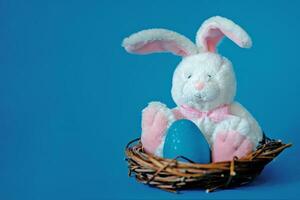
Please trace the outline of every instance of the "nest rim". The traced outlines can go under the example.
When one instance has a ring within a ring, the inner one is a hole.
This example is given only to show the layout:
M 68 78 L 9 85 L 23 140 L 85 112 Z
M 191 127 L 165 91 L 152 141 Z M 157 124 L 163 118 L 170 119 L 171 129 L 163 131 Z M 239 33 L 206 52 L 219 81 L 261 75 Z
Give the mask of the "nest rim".
M 139 137 L 127 143 L 125 150 L 125 154 L 128 167 L 128 175 L 130 176 L 134 175 L 137 181 L 166 191 L 171 192 L 176 192 L 188 189 L 205 189 L 208 193 L 216 190 L 241 186 L 251 182 L 253 180 L 259 175 L 266 165 L 279 155 L 284 149 L 292 146 L 291 142 L 287 144 L 281 142 L 281 140 L 271 140 L 267 138 L 258 146 L 256 150 L 241 158 L 236 157 L 230 161 L 226 161 L 210 163 L 196 163 L 189 159 L 183 156 L 178 156 L 173 159 L 168 159 L 156 156 L 145 152 Z M 177 160 L 180 158 L 187 162 Z

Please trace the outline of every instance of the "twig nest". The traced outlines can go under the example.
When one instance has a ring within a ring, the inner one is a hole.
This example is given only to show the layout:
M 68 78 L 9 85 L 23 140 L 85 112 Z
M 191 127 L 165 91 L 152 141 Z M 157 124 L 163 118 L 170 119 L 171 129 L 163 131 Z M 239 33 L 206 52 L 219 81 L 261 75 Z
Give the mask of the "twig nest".
M 134 175 L 139 182 L 162 189 L 167 191 L 174 192 L 185 189 L 199 188 L 206 189 L 206 192 L 210 192 L 220 188 L 235 187 L 246 184 L 252 181 L 255 177 L 259 175 L 265 166 L 276 157 L 285 149 L 291 146 L 293 144 L 285 144 L 280 141 L 272 140 L 266 140 L 255 151 L 240 159 L 236 158 L 230 161 L 205 164 L 195 163 L 184 159 L 186 157 L 178 156 L 173 159 L 166 159 L 146 153 L 143 148 L 139 138 L 128 143 L 125 150 L 126 156 L 126 160 L 128 163 L 129 175 Z M 178 159 L 182 159 L 188 162 L 177 161 Z

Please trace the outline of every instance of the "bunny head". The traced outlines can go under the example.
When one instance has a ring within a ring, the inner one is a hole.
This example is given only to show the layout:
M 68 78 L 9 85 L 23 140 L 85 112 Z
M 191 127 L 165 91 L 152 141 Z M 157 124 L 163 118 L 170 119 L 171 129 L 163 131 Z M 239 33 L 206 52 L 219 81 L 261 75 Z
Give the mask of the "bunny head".
M 207 111 L 226 104 L 230 104 L 234 98 L 236 90 L 236 81 L 231 62 L 226 58 L 220 55 L 216 51 L 216 46 L 225 35 L 240 47 L 245 48 L 249 48 L 252 44 L 251 39 L 243 29 L 230 20 L 222 17 L 216 16 L 208 19 L 202 24 L 197 33 L 196 38 L 196 45 L 184 36 L 172 31 L 164 29 L 150 29 L 141 31 L 132 35 L 124 40 L 122 45 L 128 52 L 138 54 L 146 54 L 160 52 L 169 52 L 182 57 L 182 61 L 178 65 L 174 73 L 172 87 L 172 96 L 175 102 L 179 106 L 187 106 L 204 111 Z

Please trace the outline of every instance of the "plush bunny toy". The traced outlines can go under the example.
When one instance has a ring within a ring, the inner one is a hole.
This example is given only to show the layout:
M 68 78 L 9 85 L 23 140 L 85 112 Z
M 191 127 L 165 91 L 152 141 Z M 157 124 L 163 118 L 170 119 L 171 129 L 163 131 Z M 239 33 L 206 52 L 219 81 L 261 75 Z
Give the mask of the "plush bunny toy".
M 187 38 L 175 32 L 164 29 L 154 29 L 144 30 L 134 34 L 124 40 L 122 45 L 128 52 L 138 54 L 146 54 L 158 52 L 169 52 L 182 57 L 182 61 L 178 65 L 174 73 L 172 87 L 172 96 L 178 107 L 170 109 L 160 102 L 152 102 L 142 111 L 142 135 L 141 139 L 145 150 L 149 153 L 159 156 L 163 156 L 163 146 L 167 130 L 174 121 L 180 119 L 188 119 L 194 122 L 205 136 L 209 144 L 212 151 L 212 158 L 214 162 L 230 160 L 236 156 L 240 158 L 256 148 L 258 144 L 262 139 L 262 132 L 257 122 L 245 108 L 234 100 L 236 89 L 236 81 L 234 72 L 230 61 L 216 52 L 216 47 L 220 40 L 225 36 L 242 48 L 250 48 L 252 44 L 251 39 L 243 29 L 230 20 L 219 16 L 214 16 L 205 21 L 199 29 L 196 36 L 196 45 Z

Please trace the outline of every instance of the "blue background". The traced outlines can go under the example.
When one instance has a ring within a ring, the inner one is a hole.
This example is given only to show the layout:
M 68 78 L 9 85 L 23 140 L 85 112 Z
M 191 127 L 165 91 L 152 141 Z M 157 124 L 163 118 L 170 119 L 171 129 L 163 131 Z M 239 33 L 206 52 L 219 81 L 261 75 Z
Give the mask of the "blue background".
M 129 199 L 154 198 L 238 199 L 247 198 L 279 199 L 299 196 L 300 180 L 299 158 L 300 126 L 299 114 L 300 88 L 299 67 L 300 4 L 295 1 L 210 1 L 157 1 L 95 1 L 25 1 L 1 0 L 0 5 L 0 199 L 84 199 L 125 198 Z M 174 106 L 170 93 L 172 74 L 180 58 L 169 54 L 158 54 L 146 56 L 128 55 L 120 46 L 122 39 L 132 33 L 146 28 L 161 27 L 177 31 L 194 40 L 195 34 L 200 24 L 207 18 L 214 15 L 225 16 L 242 25 L 252 37 L 255 46 L 249 50 L 241 49 L 228 40 L 224 41 L 218 51 L 233 62 L 238 80 L 237 100 L 249 109 L 270 137 L 279 138 L 286 142 L 293 142 L 294 146 L 286 151 L 266 168 L 261 176 L 251 184 L 244 187 L 207 194 L 203 191 L 187 191 L 177 195 L 161 191 L 138 183 L 132 178 L 127 178 L 127 167 L 124 158 L 124 147 L 128 141 L 140 135 L 140 125 L 141 111 L 151 100 L 159 100 L 170 106 Z

